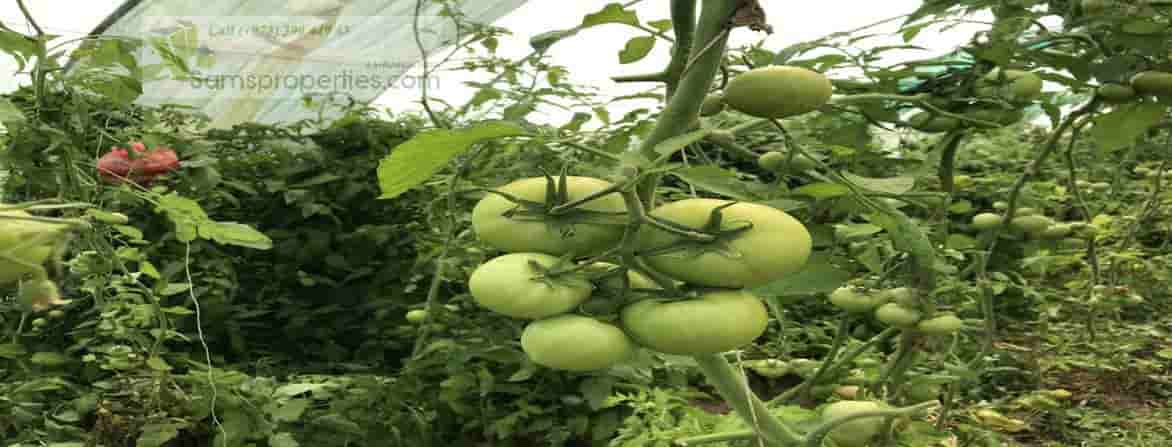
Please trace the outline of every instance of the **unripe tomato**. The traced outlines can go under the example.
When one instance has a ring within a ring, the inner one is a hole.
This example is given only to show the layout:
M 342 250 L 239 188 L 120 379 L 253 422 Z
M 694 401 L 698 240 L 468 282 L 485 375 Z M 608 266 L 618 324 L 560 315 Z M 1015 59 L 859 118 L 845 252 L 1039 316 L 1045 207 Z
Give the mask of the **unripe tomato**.
M 782 172 L 786 170 L 786 162 L 790 160 L 789 170 L 796 172 L 808 171 L 817 167 L 816 161 L 802 154 L 794 154 L 791 161 L 789 155 L 783 152 L 775 151 L 771 151 L 761 155 L 758 159 L 758 166 L 766 170 L 773 172 Z
M 812 239 L 809 232 L 798 220 L 781 210 L 761 204 L 741 202 L 722 208 L 721 230 L 730 230 L 752 225 L 750 229 L 721 236 L 719 240 L 712 242 L 686 242 L 685 246 L 658 253 L 648 254 L 644 258 L 656 270 L 690 284 L 730 288 L 753 287 L 774 281 L 799 270 L 804 266 L 812 250 Z M 683 227 L 701 230 L 708 222 L 713 210 L 733 202 L 719 199 L 687 199 L 663 205 L 651 212 L 653 216 L 673 222 Z M 641 252 L 646 253 L 680 243 L 684 237 L 645 225 L 640 235 Z
M 896 303 L 889 303 L 881 306 L 875 311 L 875 316 L 877 320 L 887 325 L 896 327 L 907 328 L 915 326 L 921 320 L 921 314 L 919 311 L 902 306 Z
M 48 312 L 47 316 L 51 319 L 58 320 L 62 319 L 66 316 L 65 312 L 59 309 L 55 309 Z
M 533 252 L 560 255 L 572 252 L 578 255 L 597 254 L 618 244 L 624 231 L 626 206 L 620 194 L 616 193 L 606 195 L 585 203 L 576 209 L 556 216 L 520 215 L 506 215 L 511 212 L 523 212 L 523 208 L 498 194 L 490 193 L 477 203 L 472 212 L 472 227 L 482 241 L 507 252 Z M 497 189 L 523 200 L 546 204 L 547 178 L 535 177 L 516 181 Z M 567 200 L 575 201 L 614 185 L 603 180 L 586 177 L 567 177 Z M 590 212 L 614 214 L 614 218 L 602 218 Z M 560 179 L 555 177 L 553 182 L 558 183 Z
M 886 290 L 880 294 L 879 302 L 880 304 L 895 303 L 908 308 L 914 308 L 918 306 L 918 304 L 915 291 L 907 287 L 899 287 Z
M 855 385 L 848 385 L 835 388 L 834 394 L 843 399 L 849 400 L 853 400 L 858 398 L 861 388 Z
M 955 314 L 949 313 L 943 313 L 928 319 L 922 320 L 917 324 L 916 329 L 920 332 L 933 336 L 945 336 L 954 334 L 963 326 L 963 322 Z
M 720 113 L 725 107 L 723 95 L 719 94 L 711 94 L 704 99 L 699 114 L 705 117 L 712 116 Z
M 1136 97 L 1136 93 L 1135 89 L 1129 86 L 1115 83 L 1101 85 L 1097 90 L 1097 95 L 1109 104 L 1119 104 L 1132 101 Z
M 1035 215 L 1028 215 L 1026 216 L 1016 217 L 1011 221 L 1010 225 L 1017 230 L 1032 234 L 1036 234 L 1040 233 L 1054 224 L 1054 221 L 1048 217 Z
M 841 447 L 864 447 L 883 430 L 883 418 L 872 418 L 856 419 L 838 426 L 827 435 Z M 822 421 L 824 422 L 860 413 L 884 410 L 883 406 L 877 402 L 867 401 L 848 401 L 836 402 L 828 405 L 821 411 Z
M 1135 75 L 1130 81 L 1132 87 L 1137 93 L 1145 95 L 1164 96 L 1172 96 L 1172 73 L 1157 71 L 1145 71 Z
M 423 322 L 428 316 L 427 310 L 417 309 L 407 312 L 405 317 L 407 321 L 411 323 L 416 324 Z
M 732 132 L 724 130 L 717 130 L 712 132 L 708 135 L 708 139 L 714 143 L 721 145 L 731 145 L 736 143 L 736 135 Z
M 928 133 L 940 133 L 950 131 L 959 127 L 962 123 L 956 118 L 935 114 L 931 112 L 921 111 L 911 116 L 907 121 L 910 126 L 917 130 Z
M 622 324 L 630 336 L 641 345 L 663 353 L 682 355 L 696 355 L 717 353 L 732 350 L 750 343 L 765 332 L 768 320 L 768 312 L 759 298 L 744 290 L 724 290 L 704 293 L 697 299 L 670 301 L 651 299 L 639 301 L 624 308 L 621 313 Z
M 1016 213 L 1016 217 L 1027 216 L 1041 215 L 1044 213 L 1040 209 L 1036 208 L 1028 207 L 1024 207 L 1018 209 Z
M 848 286 L 844 286 L 833 291 L 829 296 L 829 301 L 835 306 L 844 311 L 852 313 L 864 313 L 872 311 L 878 305 L 875 299 L 854 287 Z
M 58 286 L 52 280 L 44 279 L 34 279 L 28 281 L 22 282 L 18 291 L 18 301 L 26 311 L 37 312 L 47 310 L 59 305 L 68 304 L 61 297 Z
M 560 260 L 555 256 L 537 253 L 512 253 L 492 259 L 478 267 L 469 278 L 469 291 L 478 304 L 492 311 L 515 318 L 528 319 L 539 319 L 568 312 L 584 302 L 590 297 L 593 287 L 589 281 L 579 276 L 565 275 L 554 278 L 544 277 L 531 263 L 547 269 L 557 264 Z
M 955 188 L 960 189 L 964 189 L 969 187 L 973 185 L 973 177 L 966 175 L 958 175 L 953 177 L 953 184 Z
M 1003 211 L 1007 210 L 1009 206 L 1008 202 L 1002 201 L 996 201 L 998 202 L 994 202 L 993 207 L 996 210 Z
M 32 320 L 31 324 L 33 328 L 42 328 L 48 325 L 48 321 L 46 319 L 42 318 L 37 318 L 33 320 Z
M 572 371 L 588 371 L 608 368 L 626 359 L 634 352 L 635 346 L 625 333 L 618 327 L 592 318 L 571 314 L 566 314 L 538 320 L 528 324 L 522 333 L 521 340 L 522 349 L 534 363 L 554 369 Z
M 832 95 L 833 87 L 829 79 L 819 73 L 800 67 L 773 65 L 754 69 L 739 75 L 732 79 L 725 88 L 724 101 L 731 108 L 755 117 L 779 119 L 803 114 L 816 110 L 828 102 Z
M 1042 94 L 1043 82 L 1041 78 L 1035 74 L 1026 71 L 1009 69 L 1003 71 L 998 69 L 989 73 L 983 78 L 978 86 L 978 94 L 984 96 L 996 96 L 1015 103 L 1031 102 L 1039 98 Z
M 905 389 L 905 393 L 910 402 L 915 403 L 919 403 L 938 399 L 943 390 L 939 384 L 935 384 L 925 380 L 912 380 Z
M 1055 224 L 1045 229 L 1040 235 L 1041 239 L 1052 240 L 1057 240 L 1062 239 L 1070 235 L 1073 231 L 1069 224 Z
M 971 222 L 972 228 L 979 231 L 987 231 L 995 228 L 1001 224 L 1003 220 L 1003 217 L 997 214 L 991 213 L 982 213 L 974 216 Z

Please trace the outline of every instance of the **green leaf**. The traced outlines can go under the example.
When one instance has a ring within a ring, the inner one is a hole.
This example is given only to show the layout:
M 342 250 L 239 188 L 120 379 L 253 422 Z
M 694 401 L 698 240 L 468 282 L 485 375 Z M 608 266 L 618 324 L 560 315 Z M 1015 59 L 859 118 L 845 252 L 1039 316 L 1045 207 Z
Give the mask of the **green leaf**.
M 445 165 L 454 157 L 467 150 L 474 144 L 488 140 L 527 134 L 524 130 L 514 124 L 503 122 L 489 122 L 462 129 L 454 130 L 441 129 L 421 133 L 410 140 L 396 147 L 392 153 L 381 161 L 378 168 L 379 185 L 382 191 L 381 199 L 393 198 L 424 182 Z
M 23 345 L 12 343 L 0 344 L 0 358 L 15 359 L 22 357 L 27 353 Z
M 270 415 L 278 422 L 295 422 L 302 416 L 311 403 L 310 399 L 292 399 L 276 408 Z
M 142 428 L 142 433 L 138 438 L 136 442 L 136 447 L 161 447 L 178 436 L 180 430 L 186 426 L 182 424 L 168 423 L 159 423 L 157 424 L 148 424 Z
M 1135 143 L 1136 139 L 1142 136 L 1153 126 L 1160 122 L 1169 107 L 1157 103 L 1145 102 L 1147 103 L 1130 104 L 1118 107 L 1114 111 L 1101 115 L 1094 120 L 1094 126 L 1091 131 L 1091 136 L 1102 150 L 1110 152 L 1125 148 Z
M 16 123 L 22 123 L 26 121 L 26 118 L 19 108 L 18 108 L 6 98 L 0 98 L 0 124 L 3 124 L 7 126 Z
M 172 368 L 167 362 L 160 357 L 156 356 L 152 356 L 146 361 L 147 366 L 156 371 L 170 371 Z
M 674 153 L 688 146 L 701 140 L 711 133 L 713 129 L 702 129 L 669 138 L 658 144 L 654 147 L 654 151 L 660 155 L 666 155 Z
M 615 381 L 613 378 L 605 377 L 595 377 L 584 381 L 579 385 L 579 390 L 592 410 L 596 411 L 604 407 L 606 401 L 611 395 Z
M 792 191 L 793 195 L 807 196 L 817 200 L 821 200 L 838 197 L 850 194 L 850 189 L 844 185 L 833 183 L 821 182 L 819 183 L 814 183 L 802 186 Z
M 870 224 L 840 224 L 834 226 L 835 230 L 835 239 L 843 241 L 851 241 L 869 238 L 869 237 L 882 231 L 884 228 Z
M 201 223 L 198 227 L 199 236 L 221 244 L 239 246 L 261 250 L 268 250 L 272 248 L 273 242 L 269 237 L 257 230 L 247 225 L 233 222 L 220 222 L 209 221 Z
M 903 176 L 887 178 L 869 178 L 856 175 L 849 172 L 844 171 L 840 174 L 849 181 L 854 184 L 871 191 L 898 195 L 906 193 L 912 190 L 915 184 L 915 178 L 910 176 Z
M 618 3 L 610 3 L 597 12 L 589 14 L 583 17 L 581 27 L 585 28 L 610 23 L 617 23 L 635 26 L 639 26 L 639 21 L 636 11 L 624 9 L 622 5 Z
M 784 296 L 807 295 L 831 292 L 846 283 L 852 277 L 851 273 L 836 266 L 825 256 L 812 256 L 803 269 L 780 280 L 755 288 L 753 292 L 763 296 Z
M 765 184 L 746 182 L 737 178 L 735 172 L 715 166 L 705 165 L 676 170 L 671 173 L 688 183 L 700 189 L 722 195 L 740 201 L 755 201 L 761 198 L 765 190 Z
M 619 60 L 621 64 L 629 64 L 643 59 L 652 51 L 657 40 L 651 36 L 639 36 L 629 40 L 619 54 Z
M 299 447 L 300 445 L 291 433 L 285 432 L 280 433 L 276 433 L 269 436 L 268 441 L 269 447 Z
M 556 30 L 543 33 L 533 36 L 530 40 L 530 46 L 535 50 L 542 51 L 546 50 L 556 43 L 562 40 L 577 34 L 578 30 L 576 29 L 571 29 L 567 30 Z
M 191 283 L 168 283 L 159 293 L 160 295 L 165 296 L 172 296 L 184 293 L 191 289 Z
M 673 25 L 672 21 L 668 19 L 664 19 L 662 20 L 656 20 L 647 22 L 647 25 L 657 30 L 662 32 L 666 32 L 672 29 Z
M 69 361 L 68 357 L 56 352 L 37 352 L 32 355 L 30 359 L 30 363 L 41 366 L 52 367 L 61 366 L 67 364 Z

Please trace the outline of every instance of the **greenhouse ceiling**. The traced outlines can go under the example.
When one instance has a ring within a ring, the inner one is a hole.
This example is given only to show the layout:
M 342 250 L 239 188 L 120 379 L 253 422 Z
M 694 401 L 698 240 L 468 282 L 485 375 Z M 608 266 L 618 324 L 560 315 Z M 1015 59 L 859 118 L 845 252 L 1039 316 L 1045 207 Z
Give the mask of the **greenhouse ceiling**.
M 139 63 L 144 69 L 143 95 L 137 101 L 147 106 L 166 103 L 188 105 L 207 113 L 218 127 L 249 121 L 272 123 L 316 116 L 317 111 L 304 106 L 305 95 L 345 92 L 358 102 L 371 102 L 401 82 L 414 82 L 403 75 L 420 60 L 420 46 L 430 53 L 454 41 L 460 35 L 452 20 L 443 16 L 437 3 L 406 0 L 372 1 L 342 0 L 118 0 L 46 0 L 25 3 L 45 33 L 58 36 L 63 43 L 88 35 L 127 39 L 145 43 L 139 51 Z M 526 0 L 476 0 L 461 2 L 461 11 L 471 22 L 492 23 L 524 4 Z M 0 8 L 0 19 L 10 28 L 24 30 L 30 28 L 13 1 Z M 177 59 L 197 76 L 179 76 L 159 62 Z M 23 81 L 20 77 L 0 77 L 0 91 L 10 91 Z M 17 69 L 13 60 L 0 59 L 0 70 L 11 74 Z M 415 25 L 421 31 L 416 42 Z M 77 47 L 67 43 L 63 48 Z

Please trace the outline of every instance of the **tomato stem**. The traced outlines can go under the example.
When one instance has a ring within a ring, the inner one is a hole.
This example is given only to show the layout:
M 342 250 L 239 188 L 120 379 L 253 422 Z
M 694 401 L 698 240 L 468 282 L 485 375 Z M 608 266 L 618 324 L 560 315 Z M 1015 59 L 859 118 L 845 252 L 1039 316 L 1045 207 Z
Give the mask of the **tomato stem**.
M 760 437 L 769 445 L 796 445 L 804 439 L 795 431 L 770 413 L 768 408 L 750 389 L 744 376 L 733 368 L 724 357 L 718 354 L 693 356 L 698 366 L 718 392 L 745 422 L 754 427 Z

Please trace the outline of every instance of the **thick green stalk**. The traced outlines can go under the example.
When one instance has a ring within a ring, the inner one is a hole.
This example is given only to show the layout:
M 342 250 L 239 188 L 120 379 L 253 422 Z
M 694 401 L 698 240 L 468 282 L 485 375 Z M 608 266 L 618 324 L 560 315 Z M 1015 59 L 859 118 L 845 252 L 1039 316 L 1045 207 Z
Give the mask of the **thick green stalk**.
M 758 434 L 767 445 L 776 446 L 790 446 L 802 442 L 802 436 L 773 416 L 765 405 L 749 388 L 744 376 L 737 371 L 719 354 L 699 355 L 694 357 L 700 368 L 710 382 L 744 421 L 757 430 Z

